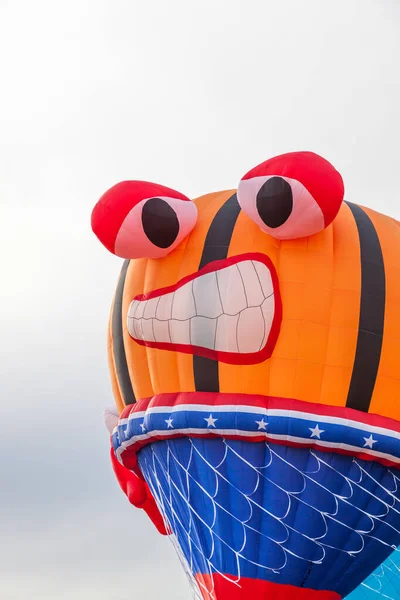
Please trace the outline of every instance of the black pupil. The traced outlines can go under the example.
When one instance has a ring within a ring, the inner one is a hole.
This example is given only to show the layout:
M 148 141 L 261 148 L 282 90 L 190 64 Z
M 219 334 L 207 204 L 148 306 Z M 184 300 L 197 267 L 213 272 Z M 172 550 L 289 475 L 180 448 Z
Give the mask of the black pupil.
M 155 197 L 148 200 L 144 205 L 142 211 L 142 221 L 143 229 L 149 240 L 155 245 L 160 248 L 167 248 L 172 245 L 179 233 L 179 221 L 176 213 L 166 201 L 160 198 Z
M 273 228 L 279 227 L 285 223 L 291 214 L 293 207 L 293 198 L 291 186 L 287 181 L 280 177 L 272 177 L 263 184 L 257 195 L 256 202 L 257 209 L 260 216 L 263 221 L 268 227 Z

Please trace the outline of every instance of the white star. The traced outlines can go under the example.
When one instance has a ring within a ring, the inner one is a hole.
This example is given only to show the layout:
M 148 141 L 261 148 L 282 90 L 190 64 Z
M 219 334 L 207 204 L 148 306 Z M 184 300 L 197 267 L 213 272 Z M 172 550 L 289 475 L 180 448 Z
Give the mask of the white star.
M 312 432 L 310 437 L 315 437 L 319 439 L 320 439 L 321 433 L 322 433 L 326 430 L 323 430 L 319 429 L 319 425 L 317 423 L 316 426 L 314 428 L 310 428 L 308 429 Z
M 255 421 L 258 425 L 258 430 L 266 430 L 266 426 L 269 424 L 263 420 L 265 419 L 263 418 L 259 421 Z
M 172 421 L 173 423 L 173 419 L 170 417 L 169 419 L 165 420 L 166 424 L 167 424 L 167 428 L 173 428 Z
M 204 418 L 204 420 L 206 420 L 208 428 L 209 426 L 215 427 L 215 423 L 218 419 L 213 418 L 211 413 L 210 416 L 208 418 Z
M 146 430 L 144 423 L 141 423 L 140 426 L 142 430 L 142 432 L 145 432 Z
M 374 440 L 372 434 L 368 437 L 370 438 L 363 438 L 365 441 L 364 447 L 368 447 L 372 449 L 373 445 L 373 444 L 377 443 L 377 440 Z

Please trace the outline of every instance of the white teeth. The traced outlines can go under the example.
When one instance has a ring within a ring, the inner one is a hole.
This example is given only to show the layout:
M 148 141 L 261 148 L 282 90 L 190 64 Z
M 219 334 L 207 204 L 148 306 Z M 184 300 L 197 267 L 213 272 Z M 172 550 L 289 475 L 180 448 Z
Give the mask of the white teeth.
M 128 315 L 127 324 L 127 328 L 130 336 L 134 338 L 137 338 L 134 325 L 135 325 L 135 322 L 133 318 Z
M 205 348 L 214 349 L 217 320 L 215 319 L 211 319 L 199 316 L 192 318 L 190 324 L 190 336 L 191 344 L 195 346 L 200 346 Z
M 252 307 L 246 309 L 240 313 L 237 331 L 238 344 L 240 353 L 251 353 L 260 350 L 264 336 L 264 321 L 261 309 L 260 307 Z
M 155 319 L 153 325 L 154 335 L 155 339 L 159 342 L 171 342 L 171 339 L 169 331 L 169 325 L 168 321 L 162 321 Z
M 182 321 L 178 320 L 172 319 L 169 323 L 170 334 L 172 343 L 181 344 L 190 344 L 190 319 Z
M 146 307 L 146 302 L 139 302 L 135 312 L 135 318 L 137 319 L 141 319 L 143 315 L 144 311 L 144 310 Z
M 142 340 L 144 339 L 143 332 L 143 319 L 135 319 L 135 329 L 137 336 L 137 338 Z
M 129 333 L 132 337 L 136 339 L 140 339 L 140 335 L 139 326 L 140 321 L 137 320 L 128 316 L 128 320 L 127 327 Z
M 240 273 L 236 264 L 217 272 L 218 285 L 224 313 L 230 315 L 235 315 L 246 307 L 247 307 L 247 301 L 242 279 Z
M 271 273 L 263 262 L 245 260 L 222 269 L 198 277 L 182 285 L 173 292 L 146 300 L 133 300 L 129 308 L 127 325 L 129 334 L 135 339 L 147 342 L 168 343 L 197 346 L 221 352 L 240 353 L 255 353 L 262 349 L 267 342 L 272 325 L 275 312 L 275 300 Z
M 193 282 L 190 282 L 174 291 L 174 296 L 172 306 L 172 319 L 186 320 L 196 316 L 196 311 L 194 298 L 193 293 Z
M 262 347 L 264 347 L 267 341 L 268 336 L 270 332 L 275 312 L 275 306 L 274 295 L 272 294 L 262 303 L 261 308 L 265 325 L 265 331 L 262 343 Z
M 238 263 L 238 268 L 240 272 L 242 278 L 247 300 L 247 305 L 250 307 L 259 307 L 262 303 L 264 301 L 264 297 L 259 278 L 255 269 L 251 261 L 246 261 L 242 263 Z
M 142 339 L 145 340 L 154 342 L 155 338 L 153 330 L 153 319 L 142 319 L 141 324 L 142 322 Z
M 237 337 L 237 326 L 239 318 L 239 314 L 233 316 L 224 314 L 217 319 L 217 326 L 215 346 L 215 350 L 229 352 L 239 352 Z
M 273 285 L 270 271 L 264 264 L 256 261 L 251 261 L 257 273 L 262 289 L 265 298 L 269 297 L 273 292 Z
M 156 314 L 156 311 L 159 300 L 159 298 L 153 298 L 147 301 L 146 300 L 146 305 L 143 313 L 143 317 L 146 319 L 155 318 Z
M 172 310 L 173 294 L 169 293 L 161 296 L 156 310 L 156 316 L 157 320 L 166 321 L 172 318 Z
M 210 318 L 215 318 L 223 313 L 215 271 L 202 276 L 193 282 L 193 295 L 194 293 L 196 311 L 197 315 L 201 315 Z
M 136 310 L 137 310 L 140 303 L 138 300 L 133 300 L 130 305 L 128 313 L 128 317 L 130 318 L 134 318 L 135 316 Z

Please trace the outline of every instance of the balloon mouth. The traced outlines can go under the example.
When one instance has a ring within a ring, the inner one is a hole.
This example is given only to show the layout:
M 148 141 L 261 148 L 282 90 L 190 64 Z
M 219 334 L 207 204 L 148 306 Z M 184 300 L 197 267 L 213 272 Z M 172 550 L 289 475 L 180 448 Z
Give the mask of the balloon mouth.
M 210 263 L 204 268 L 180 280 L 177 284 L 134 297 L 128 309 L 127 328 L 130 335 L 137 343 L 149 347 L 175 351 L 202 356 L 230 364 L 254 364 L 266 360 L 271 354 L 276 344 L 281 322 L 281 304 L 278 280 L 274 266 L 268 257 L 259 253 L 249 253 Z
M 343 407 L 328 406 L 291 399 L 258 395 L 205 392 L 163 393 L 140 401 L 125 408 L 113 430 L 111 439 L 117 459 L 128 468 L 137 469 L 136 453 L 143 447 L 156 441 L 184 437 L 216 437 L 257 442 L 270 442 L 288 446 L 313 448 L 325 452 L 333 452 L 378 462 L 386 466 L 400 467 L 400 423 L 392 419 Z

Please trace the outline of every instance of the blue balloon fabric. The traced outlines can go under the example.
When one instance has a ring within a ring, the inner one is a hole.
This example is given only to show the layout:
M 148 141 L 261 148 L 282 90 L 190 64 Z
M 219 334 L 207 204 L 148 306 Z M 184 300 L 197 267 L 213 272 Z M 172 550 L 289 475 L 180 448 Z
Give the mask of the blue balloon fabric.
M 396 549 L 391 556 L 378 567 L 356 590 L 346 597 L 346 600 L 400 600 L 400 549 Z
M 400 495 L 400 472 L 371 461 L 366 461 L 343 455 L 268 443 L 255 443 L 236 440 L 181 438 L 151 443 L 138 452 L 139 466 L 180 547 L 189 571 L 194 574 L 220 573 L 234 580 L 245 577 L 319 590 L 334 590 L 343 598 L 357 587 L 400 543 L 400 532 L 392 525 L 396 521 Z

